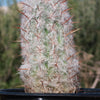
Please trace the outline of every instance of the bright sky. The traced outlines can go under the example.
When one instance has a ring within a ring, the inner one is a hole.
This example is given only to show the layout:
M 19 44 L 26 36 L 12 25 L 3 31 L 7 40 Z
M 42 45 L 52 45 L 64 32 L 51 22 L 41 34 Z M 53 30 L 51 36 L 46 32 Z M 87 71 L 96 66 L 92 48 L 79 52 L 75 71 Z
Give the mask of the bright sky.
M 7 6 L 7 2 L 9 2 L 9 4 L 12 4 L 13 2 L 13 0 L 0 0 L 0 5 L 5 6 Z M 22 1 L 24 0 L 16 0 L 17 2 Z

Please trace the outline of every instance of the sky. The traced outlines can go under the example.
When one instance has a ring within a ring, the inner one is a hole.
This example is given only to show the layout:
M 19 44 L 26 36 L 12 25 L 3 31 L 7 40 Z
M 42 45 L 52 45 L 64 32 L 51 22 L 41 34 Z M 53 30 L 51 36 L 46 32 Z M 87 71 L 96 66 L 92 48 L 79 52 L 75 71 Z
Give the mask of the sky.
M 12 4 L 13 2 L 13 0 L 0 0 L 0 6 L 7 6 L 7 2 L 9 2 L 9 4 Z M 24 0 L 16 0 L 17 2 L 22 1 Z

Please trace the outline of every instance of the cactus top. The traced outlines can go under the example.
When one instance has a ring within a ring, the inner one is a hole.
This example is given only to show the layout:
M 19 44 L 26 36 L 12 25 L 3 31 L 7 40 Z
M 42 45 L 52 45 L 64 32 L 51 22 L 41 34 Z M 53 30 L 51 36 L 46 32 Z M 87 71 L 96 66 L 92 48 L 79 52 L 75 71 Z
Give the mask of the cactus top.
M 66 0 L 24 0 L 24 4 L 23 13 L 21 21 L 21 43 L 22 53 L 21 53 L 24 60 L 20 68 L 20 75 L 25 84 L 26 92 L 30 92 L 32 93 L 36 92 L 54 93 L 58 93 L 75 92 L 75 91 L 79 86 L 78 78 L 77 76 L 79 72 L 79 64 L 74 46 L 73 37 L 73 32 L 77 31 L 78 30 L 73 30 L 72 19 L 68 11 L 71 8 L 68 8 Z

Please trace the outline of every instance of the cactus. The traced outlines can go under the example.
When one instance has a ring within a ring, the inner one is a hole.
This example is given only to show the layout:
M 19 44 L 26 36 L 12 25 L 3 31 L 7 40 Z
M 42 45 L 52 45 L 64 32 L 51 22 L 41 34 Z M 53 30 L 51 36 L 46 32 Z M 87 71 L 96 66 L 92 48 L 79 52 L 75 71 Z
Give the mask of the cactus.
M 80 29 L 74 29 L 73 31 L 72 16 L 71 17 L 68 11 L 72 8 L 68 8 L 66 0 L 24 0 L 23 4 L 24 4 L 22 15 L 21 22 L 21 46 L 22 50 L 21 54 L 24 60 L 21 65 L 19 69 L 20 76 L 23 82 L 25 87 L 25 91 L 29 93 L 74 93 L 79 87 L 78 75 L 79 73 L 79 62 L 78 60 L 76 51 L 74 47 L 73 37 L 73 33 L 79 30 Z

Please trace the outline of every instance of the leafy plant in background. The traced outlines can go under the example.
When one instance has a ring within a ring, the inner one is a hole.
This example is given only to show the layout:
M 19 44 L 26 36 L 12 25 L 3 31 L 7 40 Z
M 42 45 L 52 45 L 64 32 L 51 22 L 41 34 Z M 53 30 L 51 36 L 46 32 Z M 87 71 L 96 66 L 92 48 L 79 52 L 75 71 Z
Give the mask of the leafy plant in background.
M 92 54 L 95 56 L 95 60 L 100 60 L 100 59 L 98 55 L 100 54 L 100 52 L 99 48 L 100 48 L 99 44 L 99 40 L 100 36 L 99 37 L 100 28 L 98 27 L 100 22 L 99 20 L 99 16 L 100 14 L 98 10 L 99 10 L 100 1 L 96 0 L 72 0 L 69 2 L 73 3 L 72 6 L 76 9 L 72 9 L 73 14 L 75 14 L 75 21 L 80 23 L 77 23 L 77 26 L 78 24 L 81 28 L 81 32 L 80 30 L 79 34 L 76 35 L 76 42 L 79 46 L 81 49 L 82 50 Z
M 82 87 L 87 87 L 87 88 L 91 87 L 95 80 L 98 75 L 98 70 L 100 70 L 100 27 L 99 29 L 100 21 L 100 10 L 99 12 L 100 8 L 100 1 L 98 0 L 70 0 L 70 4 L 73 4 L 71 5 L 70 6 L 76 9 L 72 9 L 72 13 L 76 16 L 74 17 L 76 22 L 79 22 L 75 26 L 76 28 L 78 24 L 79 27 L 81 27 L 81 31 L 78 32 L 78 34 L 76 34 L 76 36 L 75 40 L 77 44 L 79 47 L 80 51 L 82 51 L 81 54 L 82 54 L 81 59 L 83 63 L 81 65 L 81 77 Z M 100 87 L 99 81 L 98 81 L 95 87 Z M 88 79 L 87 80 L 87 75 L 90 78 Z
M 20 81 L 17 74 L 16 75 L 17 71 L 17 70 L 20 65 L 20 60 L 22 60 L 18 56 L 20 53 L 20 46 L 19 44 L 14 42 L 14 41 L 18 40 L 19 36 L 19 31 L 15 28 L 13 27 L 16 25 L 20 23 L 19 17 L 20 19 L 19 13 L 15 10 L 18 9 L 16 4 L 12 5 L 14 6 L 10 6 L 9 5 L 7 13 L 6 11 L 5 13 L 4 11 L 0 9 L 0 89 L 3 88 L 10 88 L 15 87 L 20 84 Z

